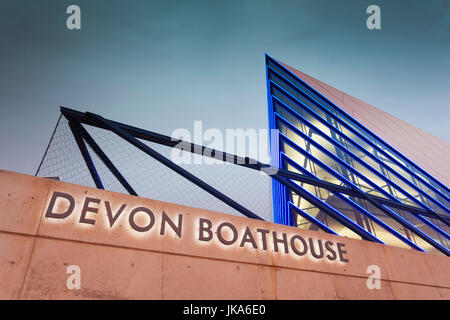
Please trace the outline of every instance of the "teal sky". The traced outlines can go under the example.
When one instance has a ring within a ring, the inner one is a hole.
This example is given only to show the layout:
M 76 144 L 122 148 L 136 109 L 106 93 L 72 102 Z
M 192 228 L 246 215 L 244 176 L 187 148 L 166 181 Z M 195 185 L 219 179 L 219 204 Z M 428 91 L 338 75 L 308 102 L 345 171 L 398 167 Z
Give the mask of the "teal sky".
M 320 80 L 392 114 L 445 140 L 450 141 L 450 1 L 437 1 L 318 1 L 256 0 L 252 1 L 222 0 L 198 1 L 128 1 L 0 0 L 0 11 L 0 168 L 33 174 L 40 162 L 58 117 L 60 105 L 98 113 L 109 118 L 169 135 L 176 128 L 193 129 L 193 120 L 203 120 L 203 128 L 267 128 L 267 110 L 264 52 Z M 381 30 L 370 31 L 365 27 L 366 9 L 371 3 L 381 6 Z M 81 30 L 71 31 L 66 28 L 66 7 L 75 3 L 81 7 Z

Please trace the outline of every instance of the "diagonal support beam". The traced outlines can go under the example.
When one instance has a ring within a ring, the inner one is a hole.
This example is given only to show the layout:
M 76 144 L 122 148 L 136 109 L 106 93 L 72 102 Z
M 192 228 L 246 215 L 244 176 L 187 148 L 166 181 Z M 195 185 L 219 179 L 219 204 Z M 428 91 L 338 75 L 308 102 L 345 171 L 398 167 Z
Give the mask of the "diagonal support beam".
M 86 116 L 95 122 L 103 126 L 116 134 L 153 158 L 174 171 L 196 185 L 222 201 L 239 212 L 248 217 L 254 219 L 263 220 L 262 218 L 252 212 L 230 198 L 216 189 L 212 187 L 186 170 L 174 163 L 128 133 L 115 123 L 95 114 L 87 112 Z
M 78 131 L 84 139 L 106 166 L 127 191 L 131 195 L 137 196 L 137 193 L 135 191 L 111 161 L 83 126 L 78 122 L 74 122 L 73 125 Z
M 79 129 L 75 123 L 71 121 L 69 121 L 69 126 L 71 130 L 77 144 L 85 162 L 92 177 L 97 188 L 100 189 L 104 189 L 104 187 L 96 169 L 91 157 L 90 156 L 85 144 L 82 138 L 81 133 Z

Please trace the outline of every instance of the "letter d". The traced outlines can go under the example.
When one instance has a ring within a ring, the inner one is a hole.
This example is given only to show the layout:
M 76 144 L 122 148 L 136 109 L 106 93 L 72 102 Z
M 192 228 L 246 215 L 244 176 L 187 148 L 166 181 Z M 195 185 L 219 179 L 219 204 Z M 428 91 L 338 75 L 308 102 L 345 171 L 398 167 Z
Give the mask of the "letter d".
M 75 201 L 73 197 L 70 195 L 66 193 L 58 192 L 55 191 L 53 194 L 46 212 L 45 217 L 53 218 L 58 219 L 63 219 L 67 217 L 71 214 L 73 210 L 75 205 Z M 54 206 L 58 197 L 63 198 L 69 201 L 69 206 L 67 210 L 65 212 L 61 213 L 57 213 L 53 212 Z

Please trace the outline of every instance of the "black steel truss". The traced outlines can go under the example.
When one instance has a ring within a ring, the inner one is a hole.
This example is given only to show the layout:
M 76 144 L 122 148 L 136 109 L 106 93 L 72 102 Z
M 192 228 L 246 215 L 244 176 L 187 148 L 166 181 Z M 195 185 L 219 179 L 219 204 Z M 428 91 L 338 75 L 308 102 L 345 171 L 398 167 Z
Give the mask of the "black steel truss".
M 320 180 L 314 177 L 280 168 L 276 168 L 247 157 L 242 157 L 196 144 L 171 138 L 171 137 L 107 119 L 99 115 L 88 112 L 85 113 L 61 106 L 61 113 L 69 122 L 69 126 L 91 175 L 97 187 L 103 189 L 103 185 L 86 147 L 85 142 L 89 145 L 101 160 L 127 191 L 130 195 L 138 195 L 125 178 L 106 155 L 87 131 L 81 124 L 84 124 L 104 129 L 114 133 L 167 167 L 174 171 L 247 217 L 262 220 L 263 219 L 194 175 L 179 166 L 142 142 L 139 139 L 187 151 L 192 153 L 210 157 L 262 172 L 278 181 L 290 189 L 297 189 L 291 180 L 324 188 L 336 194 L 343 194 L 366 200 L 378 207 L 384 205 L 441 220 L 448 225 L 450 221 L 448 217 L 442 216 L 433 211 L 401 203 L 377 196 L 366 194 L 357 189 Z M 376 241 L 372 238 L 363 237 L 367 240 Z

